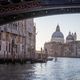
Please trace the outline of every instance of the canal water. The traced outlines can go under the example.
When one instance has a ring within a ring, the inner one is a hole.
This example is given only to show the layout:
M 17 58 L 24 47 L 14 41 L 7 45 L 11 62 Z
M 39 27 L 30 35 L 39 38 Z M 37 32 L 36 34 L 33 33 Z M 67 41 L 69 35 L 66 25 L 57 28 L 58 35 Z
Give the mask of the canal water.
M 58 58 L 58 59 L 55 63 L 54 59 L 53 61 L 49 61 L 46 63 L 44 63 L 40 64 L 42 63 L 29 64 L 29 63 L 21 65 L 19 64 L 12 65 L 14 64 L 7 64 L 9 65 L 5 64 L 0 64 L 0 80 L 80 80 L 80 59 L 78 58 Z

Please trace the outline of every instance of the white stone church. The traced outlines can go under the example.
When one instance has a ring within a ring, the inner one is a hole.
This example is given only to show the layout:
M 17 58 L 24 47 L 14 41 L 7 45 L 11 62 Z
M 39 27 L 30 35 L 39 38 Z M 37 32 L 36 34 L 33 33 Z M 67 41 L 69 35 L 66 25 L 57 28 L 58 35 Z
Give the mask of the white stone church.
M 66 42 L 64 42 L 65 40 L 64 41 L 64 36 L 62 32 L 60 31 L 60 27 L 58 24 L 55 31 L 52 35 L 51 40 L 50 42 L 46 42 L 44 45 L 44 49 L 45 53 L 48 53 L 48 55 L 53 56 L 58 56 L 71 57 L 80 57 L 80 41 L 77 41 L 77 36 L 76 32 L 74 33 L 69 32 L 68 36 L 66 38 Z

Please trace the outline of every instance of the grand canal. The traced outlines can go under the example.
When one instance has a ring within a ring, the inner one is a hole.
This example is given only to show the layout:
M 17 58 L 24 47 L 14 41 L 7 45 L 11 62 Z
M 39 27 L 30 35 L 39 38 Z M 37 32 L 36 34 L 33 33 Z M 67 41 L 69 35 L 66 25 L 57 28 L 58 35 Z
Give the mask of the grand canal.
M 29 63 L 21 65 L 19 64 L 12 65 L 14 64 L 7 64 L 9 65 L 5 64 L 0 64 L 0 80 L 80 80 L 80 59 L 78 58 L 58 58 L 58 59 L 55 63 L 54 59 L 53 61 L 49 61 L 46 63 L 44 63 L 40 64 L 42 63 L 29 64 Z

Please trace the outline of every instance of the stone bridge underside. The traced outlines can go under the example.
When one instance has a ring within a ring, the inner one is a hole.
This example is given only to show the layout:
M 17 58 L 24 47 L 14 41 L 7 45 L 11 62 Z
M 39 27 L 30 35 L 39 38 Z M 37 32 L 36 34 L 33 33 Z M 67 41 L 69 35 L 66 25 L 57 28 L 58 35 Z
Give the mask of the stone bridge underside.
M 50 15 L 59 14 L 74 13 L 79 13 L 80 11 L 80 0 L 13 0 L 13 1 L 9 0 L 0 0 L 0 25 L 1 25 L 11 22 L 18 20 L 29 18 L 31 18 L 43 16 Z M 16 2 L 12 2 L 15 1 L 18 1 Z M 61 1 L 63 2 L 60 2 Z

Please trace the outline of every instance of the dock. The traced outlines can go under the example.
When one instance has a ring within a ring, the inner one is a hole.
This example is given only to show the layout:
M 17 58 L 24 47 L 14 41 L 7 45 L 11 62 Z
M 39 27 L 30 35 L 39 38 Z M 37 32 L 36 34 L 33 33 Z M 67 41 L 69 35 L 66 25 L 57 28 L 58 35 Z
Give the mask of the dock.
M 17 63 L 24 64 L 28 62 L 31 63 L 43 63 L 47 62 L 47 59 L 2 59 L 4 58 L 0 59 L 0 64 L 7 64 L 12 63 L 13 64 Z

